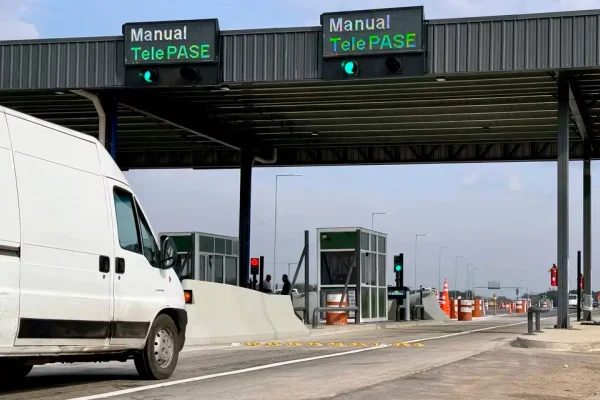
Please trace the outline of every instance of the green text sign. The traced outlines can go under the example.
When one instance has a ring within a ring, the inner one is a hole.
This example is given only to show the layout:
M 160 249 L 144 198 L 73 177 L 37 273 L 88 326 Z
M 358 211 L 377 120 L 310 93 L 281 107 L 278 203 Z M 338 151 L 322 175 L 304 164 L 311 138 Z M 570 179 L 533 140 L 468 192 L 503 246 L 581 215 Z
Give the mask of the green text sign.
M 130 23 L 123 26 L 125 53 L 125 65 L 183 64 L 188 63 L 215 62 L 217 58 L 218 37 L 219 33 L 218 21 L 215 19 L 197 20 L 164 22 Z
M 329 57 L 353 55 L 365 55 L 423 51 L 423 28 L 424 20 L 423 7 L 414 7 L 321 14 L 321 19 L 323 34 L 323 57 Z

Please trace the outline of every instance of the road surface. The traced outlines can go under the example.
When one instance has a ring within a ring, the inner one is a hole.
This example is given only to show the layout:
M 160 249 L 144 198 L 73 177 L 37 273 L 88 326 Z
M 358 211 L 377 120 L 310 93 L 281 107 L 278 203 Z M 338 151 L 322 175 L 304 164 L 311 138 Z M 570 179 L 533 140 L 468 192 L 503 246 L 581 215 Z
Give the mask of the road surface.
M 58 399 L 199 399 L 221 400 L 228 399 L 309 399 L 390 400 L 399 398 L 412 399 L 434 398 L 439 399 L 555 399 L 572 398 L 568 394 L 588 395 L 597 389 L 581 387 L 581 371 L 576 368 L 579 362 L 596 383 L 600 377 L 600 356 L 592 355 L 544 353 L 510 347 L 509 343 L 526 330 L 525 318 L 520 315 L 481 318 L 474 322 L 434 324 L 365 331 L 303 340 L 292 347 L 285 341 L 282 346 L 217 346 L 183 350 L 175 375 L 169 381 L 151 382 L 139 380 L 132 362 L 124 363 L 53 365 L 35 367 L 31 374 L 21 386 L 10 391 L 0 392 L 0 398 L 9 400 Z M 572 364 L 571 373 L 580 372 L 564 387 L 570 391 L 565 397 L 556 397 L 556 377 L 544 384 L 527 381 L 529 374 L 538 372 L 545 377 L 550 377 L 558 364 L 559 373 L 565 363 Z M 551 314 L 543 323 L 555 324 Z

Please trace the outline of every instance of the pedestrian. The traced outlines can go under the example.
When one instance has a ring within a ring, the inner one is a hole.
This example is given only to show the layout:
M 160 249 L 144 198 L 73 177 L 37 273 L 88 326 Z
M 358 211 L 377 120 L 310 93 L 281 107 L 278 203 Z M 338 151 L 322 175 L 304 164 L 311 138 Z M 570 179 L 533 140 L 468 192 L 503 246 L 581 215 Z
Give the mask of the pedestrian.
M 265 293 L 272 293 L 272 288 L 271 275 L 267 273 L 265 281 L 263 281 L 263 287 L 262 291 Z
M 281 295 L 290 295 L 291 293 L 291 283 L 288 278 L 288 275 L 286 274 L 285 273 L 282 277 L 283 282 L 284 284 L 281 293 Z

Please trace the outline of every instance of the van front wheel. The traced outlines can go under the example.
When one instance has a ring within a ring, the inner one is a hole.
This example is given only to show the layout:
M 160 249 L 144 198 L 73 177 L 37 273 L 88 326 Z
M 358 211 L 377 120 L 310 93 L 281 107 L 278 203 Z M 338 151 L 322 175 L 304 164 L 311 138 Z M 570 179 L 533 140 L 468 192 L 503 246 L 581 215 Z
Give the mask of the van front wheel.
M 134 356 L 134 360 L 136 368 L 140 376 L 146 379 L 160 380 L 169 378 L 173 373 L 177 365 L 179 352 L 179 336 L 174 322 L 168 315 L 162 314 L 155 319 L 150 330 L 146 344 L 143 350 Z

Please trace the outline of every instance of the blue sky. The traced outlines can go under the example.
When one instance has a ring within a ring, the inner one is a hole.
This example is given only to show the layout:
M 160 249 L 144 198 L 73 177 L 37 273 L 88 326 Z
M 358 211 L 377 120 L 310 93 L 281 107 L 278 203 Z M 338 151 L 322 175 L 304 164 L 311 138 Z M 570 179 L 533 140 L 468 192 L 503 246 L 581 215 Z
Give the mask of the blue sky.
M 439 247 L 448 245 L 453 248 L 445 253 L 442 270 L 453 288 L 455 255 L 466 255 L 466 261 L 460 261 L 459 288 L 466 286 L 465 263 L 476 263 L 478 286 L 490 279 L 501 280 L 505 286 L 524 285 L 536 290 L 547 289 L 549 280 L 547 271 L 556 258 L 556 164 L 552 163 L 488 164 L 369 167 L 256 169 L 254 175 L 252 230 L 252 254 L 273 258 L 273 215 L 275 174 L 299 173 L 303 177 L 280 179 L 278 229 L 278 275 L 287 270 L 287 263 L 299 259 L 304 229 L 311 230 L 313 251 L 310 264 L 316 265 L 314 236 L 316 227 L 359 226 L 370 228 L 372 212 L 389 212 L 387 216 L 377 216 L 375 228 L 388 234 L 390 251 L 405 253 L 408 283 L 413 280 L 415 233 L 426 233 L 431 236 L 419 240 L 418 261 L 421 284 L 437 286 Z M 0 40 L 32 38 L 103 36 L 119 35 L 124 22 L 219 17 L 221 29 L 242 29 L 317 25 L 321 12 L 379 7 L 424 5 L 426 18 L 445 18 L 600 8 L 600 0 L 541 0 L 490 2 L 471 0 L 424 0 L 420 2 L 377 0 L 366 3 L 355 0 L 340 1 L 294 0 L 221 0 L 217 2 L 134 0 L 0 0 Z M 198 230 L 237 236 L 239 171 L 178 171 L 132 171 L 127 173 L 157 230 L 166 231 Z M 571 281 L 574 288 L 576 251 L 581 248 L 582 228 L 582 164 L 574 161 L 571 165 L 570 223 Z M 600 229 L 593 225 L 594 247 L 600 243 Z M 593 179 L 593 193 L 600 193 L 600 179 Z M 594 222 L 598 221 L 597 200 L 593 200 Z M 600 252 L 593 254 L 594 266 L 600 261 Z M 599 173 L 594 162 L 593 173 Z

